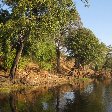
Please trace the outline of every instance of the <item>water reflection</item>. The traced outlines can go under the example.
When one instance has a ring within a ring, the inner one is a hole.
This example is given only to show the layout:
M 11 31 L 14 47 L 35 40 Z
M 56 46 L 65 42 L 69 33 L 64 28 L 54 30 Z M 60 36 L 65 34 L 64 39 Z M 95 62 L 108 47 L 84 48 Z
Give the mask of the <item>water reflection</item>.
M 11 111 L 12 112 L 18 112 L 17 107 L 17 100 L 18 100 L 15 93 L 13 95 L 12 92 L 9 96 L 9 103 Z
M 67 100 L 71 102 L 71 103 L 75 100 L 75 96 L 74 92 L 65 92 L 64 96 L 65 100 Z
M 86 86 L 85 86 L 84 82 L 80 83 L 74 83 L 74 85 L 66 84 L 68 85 L 62 85 L 54 88 L 48 89 L 42 89 L 30 91 L 22 90 L 14 92 L 7 94 L 0 93 L 0 112 L 112 112 L 112 82 L 108 80 L 109 81 L 100 82 L 96 81 Z
M 94 84 L 93 83 L 88 85 L 87 86 L 84 90 L 83 92 L 87 94 L 93 93 L 92 92 L 94 88 Z

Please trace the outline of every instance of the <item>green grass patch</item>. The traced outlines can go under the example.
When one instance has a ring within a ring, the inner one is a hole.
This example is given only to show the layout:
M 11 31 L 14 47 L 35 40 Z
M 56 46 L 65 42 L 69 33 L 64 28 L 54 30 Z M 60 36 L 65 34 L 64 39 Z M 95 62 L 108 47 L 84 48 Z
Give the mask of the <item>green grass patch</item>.
M 76 81 L 90 81 L 92 79 L 88 78 L 75 78 Z

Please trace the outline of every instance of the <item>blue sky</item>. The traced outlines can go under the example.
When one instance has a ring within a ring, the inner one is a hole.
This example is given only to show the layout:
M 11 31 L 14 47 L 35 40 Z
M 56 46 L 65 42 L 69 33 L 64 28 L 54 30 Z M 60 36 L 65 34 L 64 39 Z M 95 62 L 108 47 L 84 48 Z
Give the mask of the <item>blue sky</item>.
M 112 46 L 112 0 L 107 0 L 109 1 L 103 0 L 89 0 L 90 2 L 89 1 L 90 7 L 88 8 L 83 6 L 85 5 L 80 1 L 82 0 L 72 0 L 75 2 L 77 9 L 79 13 L 84 26 L 87 28 L 91 29 L 94 33 L 99 39 L 101 41 L 105 43 L 107 44 L 105 45 L 109 45 L 111 44 Z M 7 8 L 6 6 L 3 8 Z
M 109 1 L 103 0 L 89 0 L 90 2 L 89 1 L 90 7 L 88 8 L 83 6 L 85 5 L 80 1 L 82 0 L 74 0 L 75 3 L 78 11 L 79 13 L 84 26 L 87 28 L 91 29 L 94 33 L 99 39 L 101 41 L 105 43 L 107 44 L 105 45 L 109 45 L 111 44 L 112 46 L 112 0 L 107 0 Z

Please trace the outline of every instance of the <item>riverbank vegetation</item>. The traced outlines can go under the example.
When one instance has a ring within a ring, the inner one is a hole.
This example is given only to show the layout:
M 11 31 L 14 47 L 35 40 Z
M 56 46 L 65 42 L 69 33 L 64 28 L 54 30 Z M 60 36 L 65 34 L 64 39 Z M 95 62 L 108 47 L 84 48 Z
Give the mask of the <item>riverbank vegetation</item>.
M 30 84 L 34 85 L 38 84 L 47 83 L 60 83 L 69 80 L 71 75 L 74 78 L 92 78 L 99 77 L 104 78 L 108 77 L 111 78 L 112 72 L 112 46 L 107 46 L 103 43 L 99 41 L 99 40 L 90 29 L 84 27 L 79 14 L 77 10 L 75 5 L 72 0 L 51 0 L 53 1 L 47 0 L 9 0 L 2 0 L 3 8 L 1 4 L 0 11 L 0 74 L 1 80 L 7 80 L 15 83 Z M 4 5 L 9 8 L 4 8 Z

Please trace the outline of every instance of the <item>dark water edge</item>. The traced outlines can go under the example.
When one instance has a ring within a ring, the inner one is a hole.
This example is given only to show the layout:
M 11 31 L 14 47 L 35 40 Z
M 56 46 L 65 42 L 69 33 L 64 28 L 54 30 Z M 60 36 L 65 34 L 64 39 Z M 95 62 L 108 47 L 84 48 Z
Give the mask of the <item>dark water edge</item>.
M 57 86 L 49 89 L 43 88 L 37 89 L 39 90 L 34 89 L 33 91 L 22 89 L 17 91 L 13 91 L 9 93 L 6 93 L 0 92 L 0 112 L 112 112 L 112 82 L 111 80 L 99 81 L 95 80 L 95 81 L 86 85 L 83 81 L 79 83 L 74 83 L 74 85 L 68 84 Z

